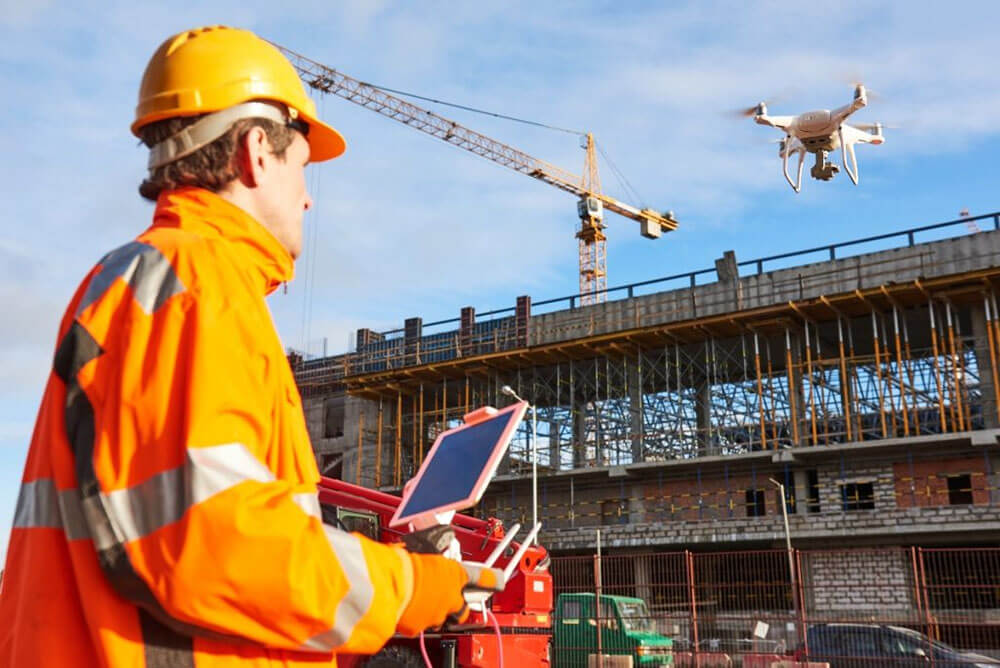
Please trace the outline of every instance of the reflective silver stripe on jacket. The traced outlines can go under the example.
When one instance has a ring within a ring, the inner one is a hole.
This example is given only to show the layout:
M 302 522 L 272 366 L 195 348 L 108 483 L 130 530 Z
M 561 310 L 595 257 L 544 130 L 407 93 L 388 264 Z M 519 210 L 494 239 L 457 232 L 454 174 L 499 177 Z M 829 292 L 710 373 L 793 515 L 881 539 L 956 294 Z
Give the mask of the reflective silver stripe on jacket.
M 271 482 L 276 480 L 272 472 L 239 442 L 203 448 L 188 448 L 186 463 L 182 466 L 159 473 L 136 485 L 91 497 L 82 503 L 79 491 L 75 489 L 57 491 L 53 479 L 46 478 L 24 483 L 20 490 L 14 522 L 14 528 L 63 528 L 70 540 L 94 537 L 95 547 L 100 550 L 135 540 L 180 520 L 190 507 L 246 481 Z M 316 494 L 294 494 L 292 500 L 305 512 L 314 517 L 321 516 Z
M 241 443 L 231 443 L 203 448 L 188 448 L 185 465 L 155 475 L 134 486 L 92 496 L 82 502 L 78 489 L 57 490 L 53 479 L 44 478 L 24 483 L 21 487 L 13 527 L 24 529 L 44 528 L 61 529 L 69 540 L 92 538 L 96 549 L 100 551 L 119 546 L 147 535 L 180 519 L 189 508 L 247 481 L 274 482 L 276 476 Z M 374 587 L 359 537 L 324 525 L 326 537 L 337 563 L 349 582 L 348 589 L 338 603 L 329 628 L 306 641 L 301 650 L 328 652 L 346 643 L 359 623 L 370 611 L 375 595 Z M 320 517 L 320 509 L 317 496 L 311 493 L 292 494 L 292 501 L 310 516 Z
M 75 489 L 57 490 L 54 480 L 46 477 L 22 484 L 18 497 L 13 528 L 49 528 L 62 529 L 69 540 L 85 539 L 91 537 L 81 511 L 79 491 Z
M 331 628 L 313 637 L 303 644 L 303 649 L 322 651 L 330 651 L 342 645 L 348 641 L 355 627 L 368 612 L 374 597 L 374 588 L 363 552 L 360 539 L 356 536 L 324 525 L 326 536 L 342 570 L 347 576 L 350 583 L 349 588 L 337 606 Z
M 184 291 L 184 287 L 167 258 L 154 246 L 138 241 L 133 241 L 109 253 L 99 263 L 101 268 L 92 278 L 77 309 L 77 316 L 90 305 L 99 300 L 119 277 L 129 284 L 134 298 L 147 314 L 152 314 L 170 297 Z

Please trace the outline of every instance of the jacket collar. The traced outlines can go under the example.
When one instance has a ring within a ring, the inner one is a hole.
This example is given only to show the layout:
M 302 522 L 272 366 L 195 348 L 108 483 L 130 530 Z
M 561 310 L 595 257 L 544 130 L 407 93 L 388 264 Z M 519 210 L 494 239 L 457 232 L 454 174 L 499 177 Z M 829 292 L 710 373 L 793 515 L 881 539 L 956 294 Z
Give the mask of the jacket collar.
M 294 275 L 294 260 L 285 248 L 266 227 L 242 209 L 208 190 L 192 187 L 183 187 L 161 193 L 157 201 L 152 227 L 177 227 L 208 238 L 221 238 L 235 245 L 241 258 L 245 260 L 245 267 L 259 285 L 262 295 L 270 294 L 282 283 L 291 280 Z

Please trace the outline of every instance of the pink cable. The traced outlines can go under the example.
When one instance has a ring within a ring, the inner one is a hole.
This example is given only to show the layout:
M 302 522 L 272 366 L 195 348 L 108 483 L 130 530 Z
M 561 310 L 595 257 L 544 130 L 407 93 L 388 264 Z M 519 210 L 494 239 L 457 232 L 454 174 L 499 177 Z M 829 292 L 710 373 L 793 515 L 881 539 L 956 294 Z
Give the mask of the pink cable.
M 421 651 L 425 664 L 426 668 L 433 668 L 426 647 L 425 639 L 423 630 L 421 631 L 419 637 L 419 643 Z
M 498 662 L 497 668 L 503 668 L 504 664 L 503 651 L 502 636 L 498 621 L 488 608 L 484 610 L 484 616 L 489 619 L 494 629 L 497 640 Z M 424 633 L 422 630 L 419 636 L 419 644 L 426 668 L 433 668 L 426 647 Z
M 498 668 L 503 668 L 504 664 L 502 638 L 501 631 L 496 617 L 489 609 L 484 607 L 484 614 L 492 623 L 497 638 L 498 660 Z

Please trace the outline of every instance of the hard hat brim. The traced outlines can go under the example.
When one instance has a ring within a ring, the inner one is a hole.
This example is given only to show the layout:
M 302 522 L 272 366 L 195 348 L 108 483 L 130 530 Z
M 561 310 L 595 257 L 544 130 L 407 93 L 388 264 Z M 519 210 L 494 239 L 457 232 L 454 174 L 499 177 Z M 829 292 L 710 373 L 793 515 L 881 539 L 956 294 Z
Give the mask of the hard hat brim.
M 323 122 L 306 114 L 300 112 L 300 118 L 308 124 L 309 130 L 306 138 L 310 148 L 310 162 L 323 162 L 337 157 L 343 154 L 346 149 L 346 143 L 343 137 L 337 130 Z

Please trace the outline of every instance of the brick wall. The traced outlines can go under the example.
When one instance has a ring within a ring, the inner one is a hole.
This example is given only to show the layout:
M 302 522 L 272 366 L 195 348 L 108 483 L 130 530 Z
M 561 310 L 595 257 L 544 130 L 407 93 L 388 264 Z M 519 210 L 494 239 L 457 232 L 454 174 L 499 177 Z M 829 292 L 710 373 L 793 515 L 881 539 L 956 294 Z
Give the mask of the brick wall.
M 806 603 L 806 611 L 815 619 L 824 618 L 832 621 L 857 619 L 863 615 L 869 616 L 878 611 L 912 611 L 916 617 L 913 588 L 913 568 L 909 551 L 898 549 L 883 550 L 864 550 L 803 553 L 803 587 Z
M 943 506 L 949 505 L 948 476 L 958 474 L 969 474 L 974 505 L 986 505 L 990 503 L 990 486 L 984 457 L 961 458 L 927 461 L 899 462 L 894 464 L 896 506 L 903 508 Z
M 947 534 L 960 544 L 973 540 L 984 540 L 1000 531 L 1000 507 L 951 506 L 945 507 L 895 509 L 880 511 L 837 512 L 788 516 L 793 545 L 799 545 L 801 540 L 821 540 L 833 545 L 850 545 L 852 540 L 877 538 L 897 544 L 907 535 L 925 536 L 932 532 L 941 539 Z M 767 542 L 777 545 L 784 545 L 784 529 L 780 515 L 769 515 L 765 517 L 739 518 L 731 520 L 667 521 L 606 525 L 602 529 L 602 536 L 606 546 L 613 548 L 638 547 L 667 547 L 672 549 L 697 545 L 728 545 L 733 548 L 748 542 Z M 577 523 L 575 528 L 555 528 L 547 524 L 543 527 L 541 541 L 555 554 L 569 550 L 588 549 L 593 546 L 594 528 Z M 500 517 L 512 519 L 501 512 Z
M 705 477 L 700 482 L 696 479 L 672 480 L 647 484 L 642 488 L 647 520 L 682 521 L 691 521 L 711 519 L 734 519 L 748 517 L 746 494 L 748 490 L 759 490 L 764 492 L 765 515 L 780 515 L 777 489 L 768 482 L 768 474 L 741 474 L 724 477 Z
M 818 481 L 821 512 L 826 513 L 843 511 L 844 501 L 842 486 L 852 483 L 872 483 L 874 496 L 874 510 L 859 510 L 847 511 L 854 513 L 870 513 L 890 510 L 896 508 L 896 499 L 893 468 L 888 464 L 881 466 L 855 466 L 845 471 L 835 468 L 818 468 Z

